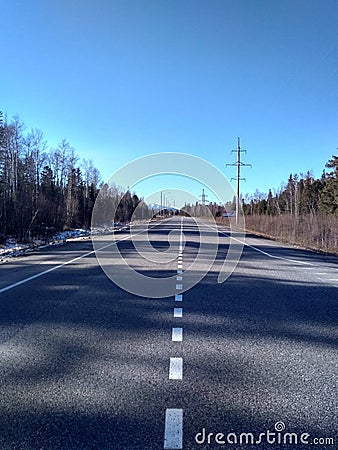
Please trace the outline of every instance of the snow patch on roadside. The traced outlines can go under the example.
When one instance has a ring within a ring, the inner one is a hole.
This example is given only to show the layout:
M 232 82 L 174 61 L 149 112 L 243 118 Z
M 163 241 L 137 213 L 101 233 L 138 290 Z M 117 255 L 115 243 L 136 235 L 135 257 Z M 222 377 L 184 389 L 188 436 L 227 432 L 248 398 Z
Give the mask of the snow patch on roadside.
M 32 242 L 28 244 L 17 243 L 15 239 L 11 237 L 7 239 L 5 245 L 0 246 L 0 261 L 8 260 L 8 258 L 21 256 L 25 254 L 34 250 L 63 245 L 68 239 L 73 239 L 90 236 L 91 231 L 87 229 L 76 229 L 55 234 L 48 242 L 40 239 L 36 239 Z
M 77 229 L 60 232 L 56 234 L 47 241 L 39 239 L 34 240 L 28 244 L 17 243 L 13 237 L 9 237 L 6 241 L 5 245 L 0 245 L 0 262 L 4 262 L 10 258 L 15 257 L 22 256 L 32 251 L 62 245 L 71 240 L 84 239 L 90 236 L 99 235 L 121 231 L 128 231 L 132 225 L 135 225 L 150 221 L 136 221 L 132 223 L 116 223 L 110 226 L 92 228 L 92 229 L 81 228 Z
M 37 250 L 65 244 L 67 241 L 71 240 L 84 239 L 92 235 L 97 235 L 119 231 L 129 230 L 130 224 L 123 224 L 119 223 L 112 226 L 92 228 L 92 230 L 83 228 L 65 231 L 57 233 L 47 241 L 36 239 L 28 244 L 17 243 L 13 237 L 7 238 L 5 245 L 0 246 L 0 262 L 4 262 L 10 258 L 21 256 L 30 252 Z

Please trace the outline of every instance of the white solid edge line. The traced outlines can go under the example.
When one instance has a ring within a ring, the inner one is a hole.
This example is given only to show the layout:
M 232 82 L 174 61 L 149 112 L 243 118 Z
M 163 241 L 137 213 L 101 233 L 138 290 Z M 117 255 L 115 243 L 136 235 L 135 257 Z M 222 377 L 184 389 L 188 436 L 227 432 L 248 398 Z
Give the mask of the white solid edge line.
M 174 308 L 174 317 L 177 318 L 183 317 L 183 308 Z
M 165 414 L 165 422 L 164 445 L 164 449 L 183 449 L 183 409 L 167 408 Z
M 172 357 L 170 358 L 169 375 L 169 379 L 174 380 L 182 380 L 183 376 L 183 358 L 181 357 Z
M 172 341 L 175 342 L 182 342 L 183 340 L 183 328 L 181 327 L 173 327 L 172 330 Z
M 267 256 L 271 258 L 278 259 L 303 265 L 317 266 L 315 264 L 287 258 L 270 254 L 249 244 L 229 235 L 229 232 L 227 232 L 223 231 L 218 228 L 217 227 L 217 231 L 222 234 L 254 250 Z M 214 229 L 209 225 L 205 225 L 208 227 Z
M 90 255 L 96 251 L 90 251 L 90 252 L 75 258 L 71 260 L 58 265 L 29 277 L 12 284 L 1 289 L 0 288 L 0 293 L 2 293 L 13 288 L 37 278 L 62 267 L 72 263 L 78 260 Z
M 98 252 L 110 246 L 131 238 L 137 235 L 146 232 L 143 230 L 137 233 L 132 234 L 113 242 L 106 245 L 96 250 L 93 250 L 63 263 L 55 266 L 24 279 L 0 289 L 0 294 L 21 285 L 51 272 L 55 270 L 59 269 L 76 261 L 86 257 L 96 252 Z M 149 227 L 152 228 L 154 227 Z

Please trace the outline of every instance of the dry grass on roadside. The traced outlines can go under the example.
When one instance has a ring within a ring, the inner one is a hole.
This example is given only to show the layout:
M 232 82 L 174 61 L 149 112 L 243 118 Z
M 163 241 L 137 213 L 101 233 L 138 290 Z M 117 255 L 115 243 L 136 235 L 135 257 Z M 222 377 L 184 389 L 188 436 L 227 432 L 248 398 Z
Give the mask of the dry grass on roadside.
M 249 216 L 245 216 L 246 226 L 247 230 L 287 243 L 311 249 L 319 250 L 324 252 L 331 253 L 338 255 L 338 216 L 303 215 L 298 217 L 290 214 L 283 214 L 278 216 L 259 215 Z

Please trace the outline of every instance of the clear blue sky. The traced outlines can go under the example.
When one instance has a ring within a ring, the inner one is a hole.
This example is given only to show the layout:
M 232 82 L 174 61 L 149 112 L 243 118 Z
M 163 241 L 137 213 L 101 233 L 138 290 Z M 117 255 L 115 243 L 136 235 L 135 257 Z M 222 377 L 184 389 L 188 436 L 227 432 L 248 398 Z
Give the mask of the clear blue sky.
M 1 39 L 0 108 L 11 116 L 18 113 L 27 126 L 39 128 L 44 132 L 50 146 L 55 146 L 64 136 L 82 157 L 93 160 L 104 178 L 132 159 L 151 153 L 168 151 L 189 153 L 206 159 L 230 177 L 235 175 L 235 168 L 225 169 L 225 164 L 235 162 L 236 156 L 229 153 L 236 147 L 238 135 L 248 152 L 242 161 L 252 163 L 253 168 L 242 171 L 248 182 L 242 186 L 243 193 L 276 188 L 287 179 L 290 172 L 305 172 L 312 169 L 316 177 L 320 176 L 326 162 L 336 151 L 338 144 L 337 88 L 338 84 L 338 4 L 336 0 L 194 0 L 98 0 L 94 2 L 86 0 L 12 0 L 1 4 Z

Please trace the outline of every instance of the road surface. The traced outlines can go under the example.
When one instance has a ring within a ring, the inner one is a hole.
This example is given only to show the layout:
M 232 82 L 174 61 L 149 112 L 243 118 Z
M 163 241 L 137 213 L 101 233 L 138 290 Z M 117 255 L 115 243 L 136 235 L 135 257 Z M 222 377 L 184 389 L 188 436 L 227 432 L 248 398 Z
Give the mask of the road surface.
M 197 224 L 191 219 L 177 217 L 152 225 L 148 235 L 155 250 L 165 252 L 171 235 L 177 255 L 170 262 L 160 265 L 137 255 L 130 235 L 144 236 L 138 227 L 115 236 L 120 250 L 128 264 L 147 276 L 160 278 L 173 277 L 177 293 L 164 298 L 141 297 L 119 288 L 107 277 L 98 263 L 90 240 L 69 243 L 59 248 L 39 251 L 0 266 L 0 412 L 0 448 L 7 450 L 73 449 L 104 450 L 157 450 L 166 448 L 201 449 L 274 449 L 337 448 L 337 307 L 338 269 L 337 258 L 296 249 L 247 234 L 241 258 L 232 275 L 222 284 L 216 282 L 231 241 L 239 243 L 243 239 L 222 226 L 217 229 L 219 244 L 215 261 L 207 275 L 194 287 L 184 291 L 189 269 L 200 247 Z M 107 238 L 95 237 L 105 245 Z

